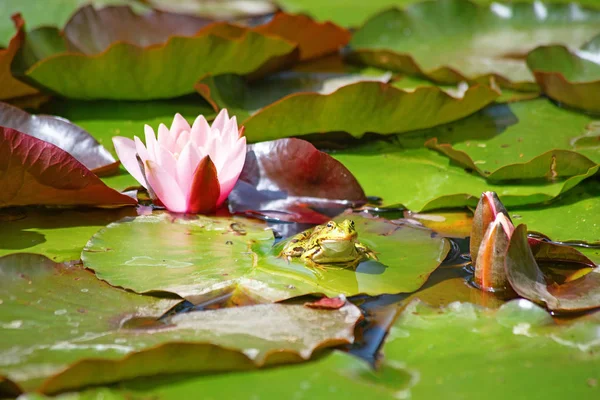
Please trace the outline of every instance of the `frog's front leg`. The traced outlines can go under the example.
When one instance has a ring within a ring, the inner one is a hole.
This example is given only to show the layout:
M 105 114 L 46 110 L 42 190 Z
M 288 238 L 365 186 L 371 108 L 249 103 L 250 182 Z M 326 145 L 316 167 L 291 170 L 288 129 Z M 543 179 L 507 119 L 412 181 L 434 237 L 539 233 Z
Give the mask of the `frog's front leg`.
M 317 247 L 304 253 L 301 258 L 307 268 L 313 272 L 318 279 L 323 279 L 324 276 L 322 272 L 326 269 L 320 264 L 315 262 L 312 258 L 319 250 Z
M 378 258 L 376 254 L 371 250 L 367 247 L 361 243 L 355 243 L 355 247 L 358 252 L 368 258 L 373 260 L 378 261 Z

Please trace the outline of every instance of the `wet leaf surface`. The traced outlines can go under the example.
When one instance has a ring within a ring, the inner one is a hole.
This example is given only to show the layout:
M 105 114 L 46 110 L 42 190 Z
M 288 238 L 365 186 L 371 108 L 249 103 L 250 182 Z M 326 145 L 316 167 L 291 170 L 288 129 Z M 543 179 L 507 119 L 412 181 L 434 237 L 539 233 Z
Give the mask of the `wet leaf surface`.
M 512 287 L 519 295 L 537 303 L 543 304 L 552 311 L 567 312 L 587 310 L 600 307 L 600 268 L 596 268 L 582 277 L 563 284 L 552 282 L 544 274 L 538 265 L 528 244 L 526 234 L 527 226 L 522 224 L 517 227 L 511 238 L 505 263 L 506 273 Z
M 413 211 L 418 211 L 467 206 L 474 207 L 482 191 L 491 190 L 497 192 L 506 207 L 541 203 L 551 199 L 573 187 L 587 177 L 591 176 L 597 172 L 598 166 L 590 168 L 586 173 L 552 183 L 545 181 L 525 181 L 518 183 L 511 182 L 504 184 L 488 182 L 478 174 L 470 173 L 433 150 L 416 148 L 401 137 L 394 143 L 379 141 L 361 145 L 351 149 L 332 152 L 332 156 L 343 163 L 357 179 L 368 196 L 377 196 L 383 198 L 383 205 L 393 205 L 402 204 Z
M 143 293 L 159 290 L 173 292 L 195 303 L 207 296 L 230 292 L 234 296 L 249 297 L 258 301 L 276 301 L 307 294 L 324 294 L 328 296 L 409 292 L 418 289 L 444 258 L 449 249 L 448 243 L 427 230 L 391 224 L 384 221 L 353 215 L 339 218 L 352 218 L 356 223 L 359 240 L 377 253 L 380 262 L 364 261 L 354 269 L 331 265 L 321 269 L 309 268 L 301 261 L 294 259 L 289 263 L 279 256 L 283 242 L 274 247 L 272 233 L 261 223 L 250 220 L 202 217 L 186 219 L 156 213 L 151 216 L 138 217 L 111 224 L 92 238 L 82 253 L 83 264 L 94 271 L 98 277 L 112 284 Z M 131 238 L 135 238 L 136 246 L 131 245 Z
M 257 212 L 280 220 L 307 223 L 327 223 L 328 217 L 314 210 L 323 209 L 327 215 L 337 215 L 347 207 L 363 205 L 367 200 L 361 187 L 349 171 L 340 163 L 329 155 L 318 150 L 308 142 L 294 138 L 260 143 L 249 146 L 244 167 L 239 181 L 229 197 L 229 209 L 234 212 Z
M 545 99 L 507 104 L 493 105 L 460 121 L 433 128 L 414 135 L 415 140 L 420 136 L 427 141 L 425 145 L 436 150 L 462 165 L 475 171 L 492 181 L 523 179 L 544 179 L 553 180 L 585 173 L 588 169 L 600 162 L 600 153 L 595 143 L 584 144 L 579 140 L 599 135 L 594 118 L 558 107 Z
M 236 114 L 247 116 L 242 123 L 246 128 L 245 133 L 249 141 L 273 140 L 284 137 L 342 131 L 360 139 L 367 131 L 382 134 L 398 133 L 435 126 L 462 118 L 486 106 L 499 97 L 500 93 L 486 85 L 474 85 L 455 98 L 436 86 L 420 87 L 413 91 L 405 91 L 381 82 L 363 82 L 371 80 L 387 82 L 389 75 L 352 75 L 336 73 L 286 72 L 248 86 L 241 78 L 232 76 L 216 76 L 202 82 L 198 90 L 219 106 L 234 110 Z
M 0 126 L 11 128 L 57 146 L 68 153 L 97 175 L 108 174 L 117 170 L 119 165 L 113 156 L 88 133 L 83 129 L 59 117 L 44 115 L 32 115 L 16 107 L 0 102 Z
M 123 379 L 156 374 L 251 369 L 261 365 L 299 361 L 309 358 L 316 349 L 352 342 L 354 338 L 354 326 L 362 313 L 350 303 L 337 310 L 316 310 L 298 305 L 271 304 L 179 314 L 162 321 L 155 319 L 179 301 L 138 295 L 108 286 L 80 267 L 67 267 L 36 255 L 14 255 L 0 259 L 0 268 L 3 278 L 0 290 L 3 306 L 0 318 L 3 328 L 0 347 L 2 372 L 27 389 L 38 388 L 44 392 L 51 393 L 92 384 L 104 384 Z
M 579 50 L 570 50 L 564 46 L 546 46 L 538 47 L 527 55 L 527 64 L 534 75 L 543 92 L 551 98 L 568 106 L 593 112 L 600 113 L 600 48 L 594 43 L 600 43 L 600 35 Z
M 467 0 L 439 0 L 435 2 L 421 2 L 407 6 L 405 10 L 393 9 L 384 11 L 368 20 L 355 34 L 350 44 L 355 53 L 351 56 L 353 60 L 382 68 L 425 76 L 441 83 L 456 83 L 464 80 L 477 81 L 493 76 L 500 86 L 523 90 L 536 91 L 533 77 L 524 61 L 527 52 L 540 45 L 553 43 L 579 46 L 597 34 L 600 11 L 575 5 L 537 2 L 533 4 L 523 3 L 510 3 L 486 6 L 478 5 Z
M 177 399 L 201 392 L 206 399 L 217 399 L 223 396 L 249 400 L 257 396 L 268 399 L 286 397 L 317 398 L 324 393 L 335 397 L 356 398 L 397 399 L 401 397 L 462 399 L 481 394 L 492 400 L 504 400 L 507 391 L 515 391 L 517 399 L 573 396 L 586 399 L 595 396 L 600 375 L 595 367 L 599 363 L 597 317 L 568 326 L 556 326 L 546 311 L 525 300 L 518 300 L 504 305 L 497 311 L 478 307 L 472 304 L 455 302 L 443 308 L 431 307 L 417 301 L 410 304 L 395 323 L 382 350 L 385 355 L 375 371 L 362 361 L 346 353 L 336 352 L 311 363 L 259 371 L 242 372 L 232 375 L 219 375 L 192 377 L 165 378 L 151 382 L 137 381 L 121 384 L 114 388 L 100 388 L 73 395 L 73 399 L 97 399 L 107 397 L 137 399 L 155 396 L 165 399 Z M 493 387 L 503 390 L 488 390 Z M 560 384 L 567 381 L 569 385 Z
M 12 129 L 0 127 L 0 186 L 4 187 L 0 195 L 0 207 L 31 205 L 77 205 L 100 206 L 119 206 L 136 204 L 135 200 L 119 193 L 103 184 L 99 178 L 69 154 L 54 145 Z

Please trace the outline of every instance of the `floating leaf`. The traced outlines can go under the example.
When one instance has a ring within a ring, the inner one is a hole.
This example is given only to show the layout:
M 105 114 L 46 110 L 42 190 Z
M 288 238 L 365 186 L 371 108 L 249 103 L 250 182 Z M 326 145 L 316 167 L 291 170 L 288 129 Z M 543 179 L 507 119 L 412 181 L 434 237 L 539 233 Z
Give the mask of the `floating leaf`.
M 103 52 L 92 56 L 66 51 L 66 45 L 56 29 L 39 29 L 28 34 L 25 46 L 29 51 L 22 51 L 16 56 L 12 66 L 14 73 L 31 83 L 66 97 L 81 99 L 145 100 L 175 97 L 193 93 L 195 84 L 203 75 L 234 73 L 242 75 L 252 73 L 262 68 L 271 68 L 295 58 L 295 45 L 278 37 L 259 34 L 247 28 L 223 23 L 208 26 L 193 37 L 172 36 L 164 43 L 148 47 L 122 42 L 115 42 Z
M 449 248 L 448 243 L 427 230 L 391 224 L 381 219 L 370 219 L 354 215 L 350 217 L 355 221 L 359 240 L 378 254 L 379 262 L 370 261 L 361 263 L 356 269 L 332 267 L 317 272 L 296 259 L 289 263 L 278 256 L 282 245 L 274 248 L 272 235 L 261 223 L 250 220 L 200 217 L 186 220 L 163 214 L 155 214 L 110 224 L 93 237 L 82 253 L 83 264 L 94 271 L 98 277 L 116 286 L 124 287 L 140 293 L 155 291 L 173 292 L 195 303 L 207 296 L 213 297 L 218 293 L 230 293 L 234 296 L 250 297 L 259 301 L 276 301 L 307 294 L 319 293 L 332 297 L 342 294 L 348 296 L 364 293 L 372 295 L 413 291 L 419 288 L 444 258 Z M 130 245 L 135 237 L 135 246 Z
M 147 0 L 146 3 L 157 9 L 172 12 L 191 14 L 208 18 L 221 19 L 231 19 L 255 17 L 266 16 L 277 11 L 277 7 L 273 2 L 266 0 L 254 0 L 250 3 L 243 1 L 230 0 L 226 1 L 200 0 L 182 0 L 175 2 L 168 0 Z
M 581 50 L 570 50 L 564 46 L 542 46 L 535 49 L 527 55 L 527 65 L 532 71 L 543 92 L 551 98 L 563 104 L 577 108 L 600 113 L 600 48 L 595 48 L 594 41 L 600 43 L 600 36 L 596 36 L 595 40 L 583 46 Z
M 478 173 L 489 181 L 498 181 L 518 179 L 546 179 L 550 181 L 566 177 L 582 174 L 600 162 L 600 155 L 594 142 L 586 145 L 580 142 L 581 138 L 593 138 L 595 124 L 591 117 L 557 107 L 545 99 L 507 104 L 494 104 L 465 119 L 412 134 L 410 138 L 417 143 L 425 142 L 425 146 L 436 150 L 462 165 Z
M 118 169 L 119 164 L 110 153 L 91 136 L 88 132 L 64 119 L 59 117 L 43 115 L 32 115 L 16 107 L 0 102 L 0 126 L 14 129 L 56 146 L 70 154 L 87 168 L 98 175 L 111 173 Z
M 432 150 L 419 148 L 411 148 L 410 142 L 405 142 L 402 134 L 395 143 L 380 141 L 361 145 L 354 148 L 333 152 L 332 156 L 343 163 L 357 179 L 368 196 L 383 197 L 383 205 L 388 206 L 402 204 L 411 210 L 418 211 L 469 206 L 474 208 L 481 193 L 485 191 L 496 191 L 507 208 L 545 202 L 572 188 L 584 179 L 596 173 L 599 167 L 595 165 L 584 174 L 553 182 L 527 181 L 519 183 L 512 182 L 504 184 L 488 182 L 480 176 L 466 171 L 447 158 Z
M 367 200 L 361 187 L 344 165 L 327 154 L 318 150 L 311 143 L 298 139 L 291 138 L 259 143 L 249 146 L 243 171 L 237 184 L 229 198 L 229 208 L 234 212 L 257 212 L 275 216 L 281 220 L 317 224 L 327 222 L 328 218 L 310 208 L 331 210 L 330 214 L 338 214 L 346 208 L 365 204 Z
M 368 132 L 384 134 L 398 133 L 430 127 L 459 119 L 473 113 L 494 101 L 501 94 L 488 86 L 475 84 L 458 97 L 453 97 L 437 87 L 420 87 L 411 92 L 398 89 L 382 82 L 368 82 L 372 80 L 388 82 L 389 74 L 376 77 L 331 73 L 294 72 L 281 74 L 253 84 L 246 84 L 240 77 L 224 76 L 211 77 L 197 85 L 197 90 L 220 107 L 234 110 L 235 114 L 249 116 L 241 123 L 246 127 L 245 134 L 250 142 L 278 139 L 284 137 L 343 131 L 359 138 Z
M 361 316 L 360 310 L 349 303 L 338 310 L 315 310 L 299 305 L 270 304 L 185 313 L 157 320 L 163 313 L 179 301 L 138 295 L 108 286 L 80 267 L 67 267 L 36 255 L 12 255 L 0 259 L 0 268 L 3 278 L 0 288 L 0 295 L 4 303 L 0 317 L 4 329 L 0 334 L 0 365 L 4 374 L 27 390 L 37 389 L 48 394 L 93 384 L 104 384 L 133 377 L 180 372 L 208 372 L 247 369 L 270 364 L 301 361 L 309 358 L 315 350 L 339 344 L 351 343 L 354 338 L 354 325 Z
M 381 13 L 371 18 L 354 35 L 350 45 L 355 52 L 350 56 L 352 60 L 382 68 L 423 76 L 440 83 L 456 83 L 462 81 L 486 81 L 492 76 L 500 86 L 521 90 L 536 91 L 537 86 L 524 61 L 526 53 L 539 45 L 553 43 L 580 45 L 598 33 L 597 28 L 600 21 L 600 10 L 584 8 L 576 4 L 534 3 L 505 3 L 480 6 L 466 0 L 439 0 L 421 2 L 407 6 L 405 10 L 393 9 Z
M 125 207 L 116 209 L 40 209 L 28 208 L 12 209 L 12 208 L 0 210 L 0 256 L 16 253 L 32 253 L 44 255 L 55 262 L 63 262 L 79 260 L 83 248 L 91 236 L 108 224 L 125 217 L 138 215 L 133 207 Z
M 565 326 L 555 325 L 547 311 L 523 299 L 507 303 L 497 311 L 481 308 L 468 303 L 455 302 L 443 308 L 430 307 L 418 301 L 409 304 L 394 324 L 383 347 L 383 355 L 375 369 L 365 362 L 350 354 L 337 351 L 310 363 L 258 371 L 247 371 L 226 375 L 166 377 L 145 381 L 124 382 L 113 388 L 96 388 L 65 396 L 68 400 L 107 398 L 158 398 L 167 400 L 192 397 L 200 393 L 206 398 L 250 398 L 254 396 L 264 399 L 290 398 L 299 393 L 308 398 L 331 397 L 353 399 L 367 398 L 392 400 L 408 396 L 417 399 L 467 399 L 483 395 L 492 400 L 505 400 L 507 392 L 518 393 L 517 398 L 560 398 L 570 396 L 583 399 L 595 397 L 600 376 L 596 367 L 600 361 L 598 349 L 598 317 Z M 503 390 L 489 390 L 500 386 Z
M 49 143 L 9 128 L 0 127 L 0 186 L 4 189 L 0 193 L 0 207 L 31 205 L 74 205 L 109 206 L 131 205 L 137 203 L 134 199 L 119 193 L 103 184 L 98 177 L 65 151 Z
M 525 223 L 531 231 L 541 233 L 556 241 L 564 241 L 583 242 L 596 245 L 600 244 L 600 224 L 597 220 L 597 216 L 600 215 L 600 182 L 591 178 L 552 201 L 541 206 L 522 208 L 511 208 L 509 214 L 516 223 Z
M 13 77 L 10 67 L 12 61 L 15 55 L 21 46 L 25 37 L 24 26 L 24 21 L 19 14 L 14 14 L 13 19 L 17 31 L 11 39 L 6 49 L 0 49 L 0 100 L 4 100 L 17 97 L 29 96 L 38 93 L 37 89 L 31 87 Z M 7 16 L 8 14 L 3 14 Z

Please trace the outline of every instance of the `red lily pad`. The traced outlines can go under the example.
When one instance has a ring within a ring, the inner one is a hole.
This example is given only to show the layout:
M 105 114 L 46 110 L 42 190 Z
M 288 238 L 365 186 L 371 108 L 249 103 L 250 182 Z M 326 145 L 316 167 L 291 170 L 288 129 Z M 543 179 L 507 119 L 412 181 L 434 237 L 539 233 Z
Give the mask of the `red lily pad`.
M 319 23 L 308 17 L 303 15 L 294 15 L 283 13 L 279 13 L 267 24 L 255 27 L 254 31 L 264 34 L 278 36 L 287 40 L 298 44 L 300 61 L 304 61 L 317 58 L 332 53 L 336 52 L 341 48 L 348 44 L 351 38 L 351 34 L 348 30 L 330 22 Z
M 595 45 L 600 42 L 600 36 L 598 36 L 586 44 L 579 50 L 570 50 L 564 46 L 556 45 L 539 47 L 529 53 L 527 57 L 527 65 L 532 71 L 537 82 L 547 96 L 568 106 L 593 112 L 600 113 L 600 46 Z
M 168 40 L 172 36 L 192 36 L 214 20 L 182 14 L 177 14 L 153 10 L 143 14 L 137 14 L 128 6 L 114 6 L 95 9 L 92 4 L 81 8 L 72 16 L 63 29 L 63 33 L 69 50 L 89 55 L 101 53 L 117 42 L 125 42 L 143 47 L 161 44 Z
M 6 49 L 0 49 L 0 100 L 3 100 L 17 97 L 28 96 L 39 92 L 38 90 L 14 78 L 12 74 L 10 65 L 15 55 L 21 46 L 25 37 L 24 26 L 24 22 L 19 13 L 13 16 L 13 20 L 17 31 L 10 41 Z
M 356 179 L 344 165 L 327 154 L 318 150 L 310 143 L 301 139 L 289 138 L 249 145 L 244 166 L 238 182 L 229 197 L 229 205 L 232 212 L 253 214 L 257 213 L 268 217 L 286 221 L 309 223 L 322 223 L 330 218 L 322 214 L 337 215 L 346 208 L 364 204 L 367 200 L 362 188 Z
M 16 130 L 57 146 L 68 153 L 97 175 L 107 175 L 118 170 L 119 164 L 107 149 L 100 145 L 96 139 L 83 129 L 63 118 L 45 115 L 32 115 L 16 107 L 0 102 L 0 126 Z
M 31 205 L 79 205 L 110 206 L 133 205 L 137 201 L 108 187 L 94 174 L 67 152 L 52 144 L 10 128 L 0 127 L 0 185 L 3 189 L 0 193 L 0 207 Z
M 526 225 L 522 224 L 515 229 L 510 241 L 505 262 L 506 275 L 512 287 L 519 295 L 537 303 L 543 304 L 552 311 L 569 312 L 586 310 L 600 307 L 600 268 L 596 268 L 580 278 L 561 284 L 552 281 L 544 275 L 536 260 L 528 242 Z

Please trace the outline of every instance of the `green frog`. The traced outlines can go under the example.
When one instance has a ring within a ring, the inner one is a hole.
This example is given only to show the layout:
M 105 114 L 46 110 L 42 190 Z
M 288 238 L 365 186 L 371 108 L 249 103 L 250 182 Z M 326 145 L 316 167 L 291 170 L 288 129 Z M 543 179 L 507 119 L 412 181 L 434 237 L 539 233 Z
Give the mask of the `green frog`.
M 289 260 L 294 257 L 298 257 L 304 261 L 308 266 L 322 268 L 321 264 L 334 264 L 349 267 L 355 267 L 363 260 L 367 258 L 377 260 L 376 254 L 363 244 L 357 241 L 357 233 L 355 227 L 354 221 L 347 219 L 338 224 L 334 221 L 330 221 L 326 224 L 317 226 L 310 230 L 305 231 L 293 237 L 285 246 L 279 255 Z

